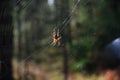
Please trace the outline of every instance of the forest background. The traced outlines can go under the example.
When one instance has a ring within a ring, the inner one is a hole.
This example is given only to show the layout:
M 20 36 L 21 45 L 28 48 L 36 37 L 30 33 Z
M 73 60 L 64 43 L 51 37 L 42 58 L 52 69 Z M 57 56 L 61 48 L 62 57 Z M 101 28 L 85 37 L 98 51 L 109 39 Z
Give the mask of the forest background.
M 11 76 L 12 71 L 15 79 L 26 80 L 35 80 L 36 75 L 39 73 L 39 76 L 41 73 L 41 78 L 36 79 L 47 80 L 48 77 L 51 80 L 61 80 L 65 75 L 65 80 L 71 75 L 77 75 L 77 73 L 83 74 L 87 74 L 95 73 L 97 74 L 99 68 L 103 60 L 102 53 L 107 45 L 116 38 L 120 37 L 120 10 L 119 0 L 82 0 L 12 0 L 8 1 L 4 0 L 0 4 L 0 11 L 1 9 L 0 15 L 1 17 L 0 21 L 1 29 L 0 28 L 1 36 L 0 42 L 1 46 L 0 51 L 1 51 L 0 56 L 0 62 L 2 65 L 0 74 L 3 76 Z M 62 39 L 61 46 L 52 46 L 53 34 L 53 29 L 57 26 L 60 30 L 60 34 Z M 9 80 L 13 80 L 10 77 Z

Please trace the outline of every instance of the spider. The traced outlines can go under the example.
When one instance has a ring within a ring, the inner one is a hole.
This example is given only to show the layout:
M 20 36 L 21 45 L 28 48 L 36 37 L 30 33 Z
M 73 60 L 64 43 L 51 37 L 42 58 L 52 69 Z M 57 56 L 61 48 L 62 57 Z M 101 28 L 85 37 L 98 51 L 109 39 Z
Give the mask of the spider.
M 59 29 L 55 27 L 53 30 L 53 38 L 52 45 L 55 46 L 60 46 L 61 42 L 61 38 Z

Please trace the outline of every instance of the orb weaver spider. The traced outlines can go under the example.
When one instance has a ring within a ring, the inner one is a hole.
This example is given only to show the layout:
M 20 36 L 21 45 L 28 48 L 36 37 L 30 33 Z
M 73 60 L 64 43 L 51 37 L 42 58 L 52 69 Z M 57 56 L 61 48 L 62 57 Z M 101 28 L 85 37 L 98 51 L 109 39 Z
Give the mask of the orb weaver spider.
M 55 46 L 60 46 L 61 42 L 61 38 L 59 29 L 55 27 L 53 30 L 53 38 L 52 45 Z

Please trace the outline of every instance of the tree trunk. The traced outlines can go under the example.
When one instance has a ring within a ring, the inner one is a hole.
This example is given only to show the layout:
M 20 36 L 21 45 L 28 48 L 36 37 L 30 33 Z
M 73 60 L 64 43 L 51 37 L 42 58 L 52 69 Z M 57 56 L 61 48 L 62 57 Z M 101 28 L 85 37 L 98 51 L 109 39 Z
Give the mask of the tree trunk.
M 12 61 L 13 45 L 13 32 L 12 17 L 12 7 L 13 9 L 12 5 L 12 1 L 10 0 L 1 0 L 0 3 L 0 63 L 1 61 L 0 67 L 1 65 L 0 70 L 0 80 L 13 80 L 12 73 Z
M 55 21 L 57 21 L 56 25 L 58 25 L 55 27 L 59 27 L 60 31 L 60 33 L 62 36 L 62 44 L 60 45 L 64 45 L 62 47 L 63 53 L 63 57 L 62 55 L 63 59 L 63 68 L 64 72 L 63 70 L 64 74 L 64 80 L 68 80 L 69 67 L 68 62 L 68 51 L 66 46 L 67 44 L 65 43 L 71 43 L 71 31 L 70 26 L 69 22 L 70 24 L 69 18 L 71 17 L 68 17 L 70 13 L 69 10 L 69 0 L 64 0 L 58 1 L 60 0 L 55 0 L 56 12 L 56 16 Z M 65 21 L 64 25 L 63 22 L 63 21 Z M 67 20 L 67 21 L 64 20 L 68 19 Z
M 22 29 L 21 24 L 22 24 L 21 21 L 21 12 L 22 8 L 21 3 L 18 5 L 17 16 L 17 23 L 18 35 L 18 59 L 21 60 L 23 56 L 22 49 L 22 32 L 21 27 Z

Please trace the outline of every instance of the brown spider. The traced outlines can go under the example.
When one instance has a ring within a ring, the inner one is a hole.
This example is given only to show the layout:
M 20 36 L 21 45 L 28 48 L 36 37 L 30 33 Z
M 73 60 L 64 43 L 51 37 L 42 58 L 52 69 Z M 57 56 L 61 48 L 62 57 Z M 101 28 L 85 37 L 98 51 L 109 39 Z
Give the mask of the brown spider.
M 60 46 L 61 42 L 61 38 L 60 33 L 58 28 L 54 28 L 53 31 L 53 40 L 52 45 L 54 46 L 58 45 L 56 46 Z

